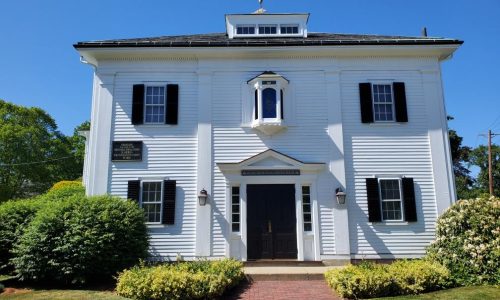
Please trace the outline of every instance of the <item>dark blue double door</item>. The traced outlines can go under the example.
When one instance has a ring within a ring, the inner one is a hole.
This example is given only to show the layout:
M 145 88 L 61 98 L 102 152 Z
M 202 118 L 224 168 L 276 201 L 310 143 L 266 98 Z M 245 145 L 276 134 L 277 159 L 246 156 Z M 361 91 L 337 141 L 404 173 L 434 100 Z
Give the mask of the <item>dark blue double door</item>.
M 248 259 L 252 260 L 259 259 L 297 259 L 296 220 L 295 197 L 295 186 L 292 184 L 264 184 L 262 185 L 247 185 L 247 239 Z

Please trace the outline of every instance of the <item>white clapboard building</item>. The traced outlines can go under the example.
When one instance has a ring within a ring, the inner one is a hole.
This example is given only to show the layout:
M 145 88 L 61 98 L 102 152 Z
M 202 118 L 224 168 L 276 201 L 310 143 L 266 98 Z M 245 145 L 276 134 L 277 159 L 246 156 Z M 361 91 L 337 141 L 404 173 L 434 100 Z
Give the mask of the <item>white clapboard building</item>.
M 409 258 L 422 256 L 434 237 L 436 219 L 456 198 L 450 153 L 440 65 L 462 44 L 460 40 L 425 36 L 413 37 L 308 32 L 309 14 L 273 14 L 260 10 L 251 14 L 229 14 L 225 16 L 226 31 L 222 33 L 81 42 L 74 45 L 84 62 L 94 67 L 91 127 L 88 139 L 84 181 L 89 195 L 111 194 L 136 201 L 144 210 L 151 237 L 151 255 L 159 259 L 172 260 L 181 255 L 184 259 L 233 257 L 241 260 L 270 259 L 289 259 L 303 261 Z

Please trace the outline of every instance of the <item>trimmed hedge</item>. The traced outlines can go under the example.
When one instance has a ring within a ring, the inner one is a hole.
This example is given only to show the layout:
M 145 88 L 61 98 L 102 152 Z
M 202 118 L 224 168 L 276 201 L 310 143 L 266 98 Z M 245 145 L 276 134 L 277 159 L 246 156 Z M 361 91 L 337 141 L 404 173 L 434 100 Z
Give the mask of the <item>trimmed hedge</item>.
M 22 235 L 24 231 L 39 210 L 47 203 L 66 199 L 73 196 L 78 195 L 82 196 L 86 193 L 81 183 L 68 181 L 64 181 L 54 185 L 54 186 L 48 193 L 29 199 L 25 199 L 11 200 L 0 204 L 0 272 L 4 273 L 8 273 L 12 272 L 14 267 L 10 261 L 13 257 L 12 249 Z
M 12 250 L 14 246 L 22 235 L 25 229 L 29 224 L 38 210 L 42 207 L 43 203 L 40 199 L 34 198 L 35 199 L 11 200 L 1 204 L 0 207 L 0 273 L 9 273 L 13 271 L 13 266 L 10 261 L 13 257 Z
M 168 264 L 150 267 L 144 266 L 137 266 L 125 271 L 119 275 L 116 290 L 119 295 L 127 298 L 136 299 L 205 299 L 207 298 L 212 299 L 221 296 L 227 289 L 232 287 L 242 280 L 244 276 L 242 263 L 231 259 L 225 259 L 218 261 L 207 261 L 185 262 L 174 264 Z
M 458 284 L 465 285 L 488 284 L 500 284 L 500 198 L 486 196 L 481 198 L 468 200 L 461 200 L 449 208 L 437 221 L 436 240 L 428 249 L 429 258 L 442 264 L 450 270 L 452 277 Z
M 67 284 L 81 284 L 110 279 L 120 271 L 135 264 L 141 259 L 147 257 L 148 237 L 143 211 L 133 202 L 110 196 L 86 197 L 80 193 L 63 200 L 46 202 L 28 226 L 14 248 L 15 258 L 12 259 L 20 279 L 25 280 Z M 50 193 L 61 193 L 60 189 Z
M 400 295 L 417 294 L 442 289 L 450 286 L 449 270 L 437 263 L 424 260 L 401 260 L 388 265 L 377 264 L 369 262 L 365 262 L 358 266 L 350 265 L 344 268 L 328 270 L 325 274 L 326 281 L 341 297 L 354 298 L 366 298 L 383 297 Z

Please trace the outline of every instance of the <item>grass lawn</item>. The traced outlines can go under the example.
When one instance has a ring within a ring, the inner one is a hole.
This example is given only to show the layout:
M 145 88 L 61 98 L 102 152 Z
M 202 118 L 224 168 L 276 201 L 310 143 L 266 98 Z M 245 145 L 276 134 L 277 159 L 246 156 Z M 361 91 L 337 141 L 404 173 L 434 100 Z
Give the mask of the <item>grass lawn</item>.
M 122 300 L 127 299 L 117 295 L 113 292 L 109 291 L 100 291 L 78 290 L 39 290 L 19 289 L 13 290 L 8 288 L 4 293 L 0 294 L 0 299 L 28 299 L 32 300 L 51 299 L 55 299 L 60 300 L 65 299 L 91 300 L 95 299 L 112 300 Z
M 472 287 L 463 287 L 451 289 L 440 291 L 424 294 L 413 296 L 401 296 L 395 297 L 377 298 L 375 299 L 396 300 L 410 300 L 412 299 L 421 300 L 433 299 L 442 300 L 493 300 L 500 299 L 500 287 L 488 286 L 476 286 Z

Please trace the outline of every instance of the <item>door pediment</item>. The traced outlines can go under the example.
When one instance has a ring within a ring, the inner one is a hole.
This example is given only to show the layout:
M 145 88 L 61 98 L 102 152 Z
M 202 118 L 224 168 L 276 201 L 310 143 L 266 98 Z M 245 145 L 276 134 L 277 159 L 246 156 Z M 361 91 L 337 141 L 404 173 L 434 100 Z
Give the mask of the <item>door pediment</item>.
M 301 172 L 312 173 L 317 173 L 321 171 L 325 168 L 325 163 L 306 163 L 272 149 L 269 149 L 265 151 L 239 162 L 231 163 L 216 163 L 223 173 L 232 173 L 244 170 L 260 170 L 264 169 L 271 170 L 300 170 Z

